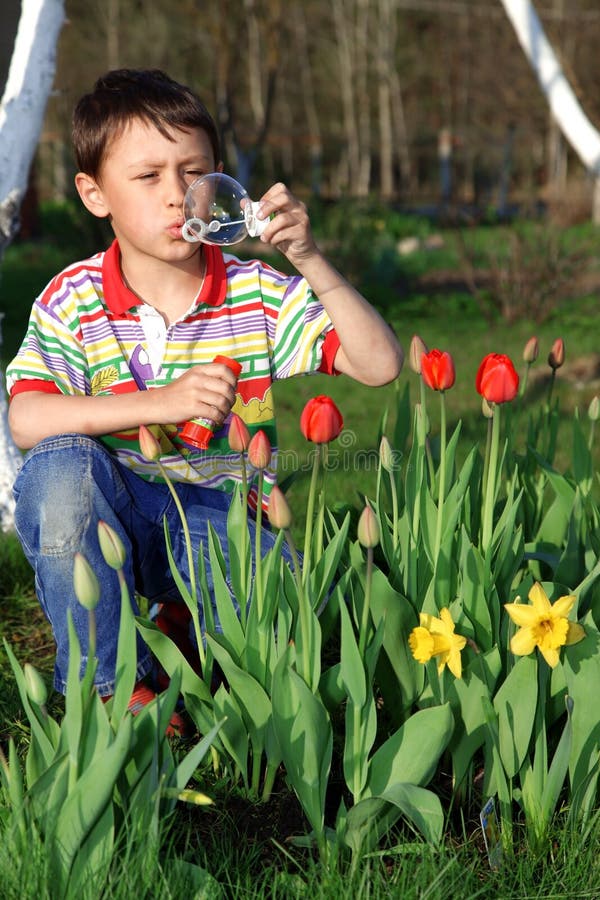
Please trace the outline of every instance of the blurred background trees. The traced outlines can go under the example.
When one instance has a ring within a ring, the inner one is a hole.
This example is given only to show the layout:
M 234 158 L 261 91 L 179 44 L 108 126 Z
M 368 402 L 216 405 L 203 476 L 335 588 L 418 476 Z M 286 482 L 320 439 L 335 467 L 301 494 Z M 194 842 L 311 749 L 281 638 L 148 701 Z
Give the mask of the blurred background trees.
M 547 105 L 499 0 L 251 0 L 181 0 L 175 5 L 158 0 L 66 0 L 67 22 L 61 34 L 55 89 L 49 103 L 35 173 L 40 197 L 60 200 L 72 192 L 73 165 L 69 144 L 69 121 L 74 102 L 104 69 L 121 66 L 161 67 L 199 91 L 217 119 L 222 131 L 226 169 L 256 194 L 276 179 L 285 179 L 298 193 L 330 199 L 373 196 L 408 206 L 456 205 L 476 213 L 493 207 L 502 214 L 514 203 L 521 207 L 544 203 L 562 218 L 589 217 L 592 194 L 589 178 L 551 120 Z M 594 123 L 600 123 L 597 40 L 600 30 L 600 9 L 594 0 L 538 0 L 535 8 L 585 112 Z

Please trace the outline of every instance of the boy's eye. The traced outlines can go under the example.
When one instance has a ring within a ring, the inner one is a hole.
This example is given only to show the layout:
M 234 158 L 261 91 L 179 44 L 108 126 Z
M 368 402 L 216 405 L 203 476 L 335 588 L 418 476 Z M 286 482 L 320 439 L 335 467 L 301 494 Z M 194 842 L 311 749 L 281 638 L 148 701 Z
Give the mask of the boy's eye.
M 156 177 L 156 173 L 154 172 L 148 172 L 146 173 L 142 173 L 137 177 L 141 180 L 148 180 Z

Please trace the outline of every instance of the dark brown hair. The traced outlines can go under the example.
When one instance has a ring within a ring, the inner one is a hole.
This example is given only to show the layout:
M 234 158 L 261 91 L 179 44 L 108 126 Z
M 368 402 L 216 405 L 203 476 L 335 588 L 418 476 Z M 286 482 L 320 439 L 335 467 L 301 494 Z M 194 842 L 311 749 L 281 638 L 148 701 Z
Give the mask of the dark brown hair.
M 155 126 L 165 137 L 170 138 L 169 129 L 201 128 L 206 132 L 212 147 L 215 165 L 220 161 L 220 141 L 214 121 L 202 102 L 189 88 L 176 82 L 160 70 L 119 69 L 110 71 L 98 79 L 92 92 L 83 96 L 76 105 L 73 116 L 72 138 L 77 164 L 80 171 L 97 178 L 110 141 L 116 137 L 135 118 Z

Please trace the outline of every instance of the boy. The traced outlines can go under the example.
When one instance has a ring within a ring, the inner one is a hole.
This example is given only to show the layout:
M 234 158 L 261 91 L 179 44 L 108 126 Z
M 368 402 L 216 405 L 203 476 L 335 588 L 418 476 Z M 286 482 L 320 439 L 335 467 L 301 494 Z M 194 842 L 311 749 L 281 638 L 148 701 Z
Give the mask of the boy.
M 227 449 L 227 422 L 232 409 L 246 421 L 251 432 L 263 428 L 275 444 L 271 383 L 278 378 L 317 371 L 342 372 L 372 386 L 393 380 L 401 369 L 402 353 L 389 327 L 324 258 L 313 241 L 305 208 L 281 183 L 270 188 L 261 199 L 261 218 L 273 217 L 261 239 L 286 255 L 300 274 L 287 278 L 259 261 L 243 262 L 213 246 L 187 243 L 181 236 L 183 198 L 190 183 L 203 174 L 222 170 L 218 135 L 212 119 L 196 95 L 158 70 L 120 70 L 107 73 L 77 104 L 72 135 L 79 169 L 74 181 L 83 204 L 95 217 L 108 217 L 116 239 L 109 249 L 60 272 L 35 302 L 26 338 L 6 374 L 11 397 L 9 423 L 16 444 L 29 451 L 15 485 L 17 531 L 35 572 L 38 598 L 51 624 L 57 645 L 55 686 L 65 691 L 68 656 L 66 609 L 70 608 L 85 657 L 88 616 L 76 601 L 72 585 L 74 552 L 82 552 L 100 579 L 102 594 L 97 611 L 97 691 L 106 698 L 113 693 L 120 596 L 116 573 L 107 567 L 98 548 L 97 523 L 101 518 L 119 534 L 127 551 L 126 577 L 132 598 L 136 590 L 150 599 L 178 596 L 166 558 L 162 520 L 168 518 L 177 568 L 185 575 L 186 557 L 182 531 L 172 499 L 155 463 L 145 460 L 139 451 L 138 426 L 152 426 L 165 452 L 161 460 L 171 474 L 188 517 L 195 551 L 207 542 L 208 519 L 223 538 L 230 492 L 236 477 L 236 456 Z M 218 430 L 207 451 L 191 451 L 179 441 L 175 425 L 199 416 L 214 421 Z M 137 683 L 130 707 L 135 713 L 155 696 L 143 681 L 152 666 L 148 648 L 139 640 Z M 236 359 L 243 367 L 238 379 L 226 365 L 211 362 L 218 354 Z

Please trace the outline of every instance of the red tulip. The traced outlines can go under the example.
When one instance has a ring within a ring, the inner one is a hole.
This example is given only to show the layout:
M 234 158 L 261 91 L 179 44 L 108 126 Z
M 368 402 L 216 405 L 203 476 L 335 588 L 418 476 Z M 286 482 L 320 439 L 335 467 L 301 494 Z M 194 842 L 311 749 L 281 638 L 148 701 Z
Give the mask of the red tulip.
M 343 429 L 343 419 L 339 410 L 331 398 L 324 395 L 320 395 L 309 400 L 303 409 L 300 420 L 300 426 L 302 433 L 307 440 L 317 443 L 326 443 L 337 437 Z
M 476 390 L 490 403 L 503 403 L 513 400 L 518 391 L 519 377 L 510 358 L 503 354 L 492 353 L 483 358 L 476 376 Z
M 453 360 L 451 356 L 448 352 L 433 349 L 421 356 L 421 373 L 423 380 L 427 386 L 436 391 L 444 391 L 452 387 L 455 381 L 455 372 Z
M 248 450 L 250 439 L 250 434 L 244 421 L 236 414 L 232 414 L 228 431 L 228 441 L 230 448 L 233 452 L 242 453 Z
M 565 350 L 563 338 L 559 338 L 554 341 L 548 357 L 548 363 L 553 370 L 560 368 L 563 365 L 565 357 Z
M 248 446 L 248 459 L 253 468 L 260 470 L 267 468 L 271 460 L 272 451 L 268 437 L 263 430 L 259 430 L 253 436 Z

